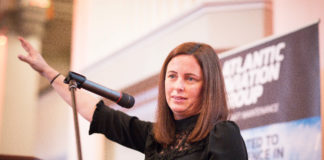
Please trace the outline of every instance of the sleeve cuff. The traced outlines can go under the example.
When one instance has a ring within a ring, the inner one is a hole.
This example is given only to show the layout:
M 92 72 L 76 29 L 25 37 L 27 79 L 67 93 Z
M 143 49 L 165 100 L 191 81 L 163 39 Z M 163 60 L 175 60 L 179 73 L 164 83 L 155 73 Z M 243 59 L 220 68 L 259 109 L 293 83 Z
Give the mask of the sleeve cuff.
M 96 108 L 93 115 L 91 123 L 90 122 L 89 135 L 90 135 L 94 133 L 98 133 L 99 129 L 100 131 L 100 126 L 97 124 L 100 124 L 101 118 L 99 118 L 103 116 L 100 116 L 105 108 L 109 109 L 109 107 L 108 107 L 104 104 L 103 100 L 101 100 L 96 104 Z

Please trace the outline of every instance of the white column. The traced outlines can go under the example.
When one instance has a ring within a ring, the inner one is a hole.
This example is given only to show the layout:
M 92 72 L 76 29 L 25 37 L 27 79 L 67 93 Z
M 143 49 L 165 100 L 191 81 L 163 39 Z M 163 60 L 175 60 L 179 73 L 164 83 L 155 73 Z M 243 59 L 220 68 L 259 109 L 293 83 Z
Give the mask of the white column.
M 23 48 L 21 47 L 16 35 L 8 35 L 8 54 L 6 59 L 5 84 L 4 101 L 2 111 L 2 119 L 0 147 L 0 154 L 25 155 L 34 156 L 35 136 L 35 116 L 38 94 L 38 78 L 37 73 L 24 63 L 17 59 L 17 55 L 24 53 Z M 26 37 L 29 42 L 37 49 L 39 49 L 40 44 L 38 39 L 34 37 Z
M 8 43 L 7 36 L 3 35 L 0 34 L 0 136 L 1 138 L 2 128 L 3 118 L 2 114 L 4 105 L 4 97 L 5 87 L 6 69 L 7 51 L 7 47 Z M 1 140 L 0 143 L 1 145 Z

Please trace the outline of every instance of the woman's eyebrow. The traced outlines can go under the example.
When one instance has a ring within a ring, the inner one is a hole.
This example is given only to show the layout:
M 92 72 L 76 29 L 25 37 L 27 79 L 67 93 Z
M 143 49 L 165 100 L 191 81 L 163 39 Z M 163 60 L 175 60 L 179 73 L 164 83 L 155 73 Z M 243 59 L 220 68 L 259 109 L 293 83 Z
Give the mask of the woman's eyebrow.
M 185 76 L 190 76 L 201 77 L 197 74 L 193 73 L 185 73 Z
M 167 73 L 171 73 L 169 72 L 174 73 L 178 73 L 176 71 L 170 70 L 171 71 L 167 71 Z

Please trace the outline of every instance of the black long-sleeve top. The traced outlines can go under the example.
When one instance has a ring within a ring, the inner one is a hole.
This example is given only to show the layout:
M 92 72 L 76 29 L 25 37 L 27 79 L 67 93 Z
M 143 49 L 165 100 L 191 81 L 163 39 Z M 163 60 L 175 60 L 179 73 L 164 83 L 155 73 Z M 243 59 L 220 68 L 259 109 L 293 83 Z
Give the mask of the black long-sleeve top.
M 184 119 L 176 121 L 176 140 L 171 144 L 167 146 L 164 146 L 158 143 L 154 138 L 152 128 L 154 123 L 139 120 L 137 117 L 133 117 L 119 111 L 110 108 L 104 105 L 103 101 L 100 101 L 97 105 L 90 127 L 89 134 L 98 133 L 102 133 L 109 139 L 120 144 L 138 151 L 144 153 L 146 160 L 248 160 L 246 148 L 238 127 L 233 121 L 225 121 L 217 123 L 206 138 L 198 142 L 192 143 L 188 143 L 186 139 L 195 125 L 198 116 L 194 116 Z

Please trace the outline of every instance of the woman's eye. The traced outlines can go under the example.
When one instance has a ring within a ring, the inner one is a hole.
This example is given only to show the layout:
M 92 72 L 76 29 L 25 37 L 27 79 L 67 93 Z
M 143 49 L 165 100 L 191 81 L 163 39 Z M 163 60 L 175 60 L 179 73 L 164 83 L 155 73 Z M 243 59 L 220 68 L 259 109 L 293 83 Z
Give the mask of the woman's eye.
M 172 79 L 175 78 L 175 75 L 169 75 L 168 77 Z
M 186 78 L 190 81 L 194 81 L 195 79 L 191 77 Z

